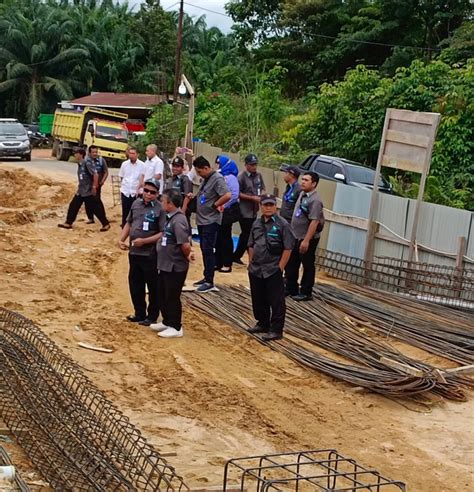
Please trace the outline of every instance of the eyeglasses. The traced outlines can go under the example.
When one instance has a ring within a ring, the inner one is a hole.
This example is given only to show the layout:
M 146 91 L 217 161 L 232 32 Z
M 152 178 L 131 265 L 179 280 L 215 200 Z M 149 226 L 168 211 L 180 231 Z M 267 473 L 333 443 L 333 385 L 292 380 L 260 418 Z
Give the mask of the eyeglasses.
M 144 187 L 143 192 L 146 193 L 156 195 L 157 193 L 157 191 L 155 190 L 153 190 L 145 188 Z

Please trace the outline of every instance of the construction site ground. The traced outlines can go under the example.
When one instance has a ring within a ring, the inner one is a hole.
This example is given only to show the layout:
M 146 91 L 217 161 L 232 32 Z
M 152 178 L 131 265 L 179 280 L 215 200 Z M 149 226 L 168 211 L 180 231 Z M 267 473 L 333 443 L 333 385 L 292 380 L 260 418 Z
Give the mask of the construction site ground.
M 393 400 L 355 388 L 304 368 L 230 327 L 188 310 L 184 313 L 184 338 L 164 340 L 148 329 L 125 321 L 125 315 L 132 313 L 127 284 L 128 255 L 118 249 L 120 206 L 113 207 L 110 181 L 103 192 L 107 213 L 113 221 L 111 231 L 99 233 L 99 225 L 86 225 L 84 210 L 71 231 L 60 229 L 56 225 L 64 220 L 67 206 L 75 189 L 75 164 L 49 160 L 49 151 L 36 151 L 31 164 L 12 161 L 0 163 L 0 297 L 2 305 L 33 320 L 67 353 L 82 366 L 89 377 L 141 430 L 161 452 L 177 454 L 168 459 L 191 487 L 221 484 L 225 461 L 233 457 L 284 451 L 332 448 L 380 471 L 383 475 L 406 482 L 410 491 L 443 492 L 474 491 L 474 410 L 473 393 L 465 403 L 436 401 L 429 404 L 408 400 Z M 48 490 L 18 446 L 1 440 L 19 470 L 34 485 L 33 490 Z M 217 274 L 217 283 L 247 284 L 246 267 L 236 267 L 232 275 Z M 417 349 L 417 355 L 435 365 L 452 367 L 452 363 Z M 201 262 L 198 254 L 188 276 L 188 285 L 201 277 Z M 80 341 L 114 350 L 111 354 L 91 351 L 78 347 Z

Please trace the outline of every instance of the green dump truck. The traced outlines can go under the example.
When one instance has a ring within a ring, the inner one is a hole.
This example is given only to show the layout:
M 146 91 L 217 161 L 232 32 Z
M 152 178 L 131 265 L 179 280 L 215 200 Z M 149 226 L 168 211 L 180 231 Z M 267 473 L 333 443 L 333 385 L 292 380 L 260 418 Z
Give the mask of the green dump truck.
M 125 153 L 128 143 L 128 132 L 125 122 L 128 118 L 127 114 L 91 107 L 86 107 L 80 111 L 76 109 L 56 109 L 52 129 L 53 144 L 52 155 L 59 160 L 68 160 L 72 153 L 73 148 L 77 146 L 87 147 L 93 144 L 99 147 L 101 156 L 107 159 L 111 164 L 123 161 L 127 158 Z

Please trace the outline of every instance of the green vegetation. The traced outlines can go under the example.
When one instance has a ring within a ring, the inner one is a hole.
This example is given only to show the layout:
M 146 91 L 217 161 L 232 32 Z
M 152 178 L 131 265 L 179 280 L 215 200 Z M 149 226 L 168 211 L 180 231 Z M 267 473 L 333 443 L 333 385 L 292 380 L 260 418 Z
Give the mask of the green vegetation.
M 185 15 L 183 35 L 183 70 L 197 90 L 195 135 L 225 149 L 257 152 L 266 165 L 276 166 L 283 162 L 296 162 L 310 152 L 330 153 L 374 166 L 386 107 L 440 112 L 442 116 L 425 198 L 438 203 L 474 210 L 474 25 L 470 0 L 350 0 L 233 0 L 226 6 L 235 23 L 232 34 L 225 34 L 215 27 L 208 28 L 204 17 L 194 18 Z M 163 9 L 158 0 L 147 0 L 133 11 L 126 3 L 110 0 L 3 0 L 0 5 L 0 116 L 15 116 L 27 121 L 36 120 L 40 112 L 51 112 L 59 100 L 85 95 L 93 91 L 159 92 L 172 89 L 177 28 L 177 13 Z M 156 109 L 148 125 L 148 139 L 160 139 L 172 145 L 185 123 L 185 114 L 175 108 L 163 107 Z M 416 176 L 394 172 L 390 177 L 398 193 L 414 196 L 417 190 Z

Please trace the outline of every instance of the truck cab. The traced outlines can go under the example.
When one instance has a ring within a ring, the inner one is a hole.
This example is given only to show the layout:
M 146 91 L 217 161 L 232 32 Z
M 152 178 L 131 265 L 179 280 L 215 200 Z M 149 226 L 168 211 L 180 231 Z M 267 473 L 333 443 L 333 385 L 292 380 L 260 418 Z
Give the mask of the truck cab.
M 100 155 L 109 161 L 109 164 L 119 163 L 126 159 L 126 151 L 128 144 L 128 131 L 125 123 L 128 118 L 127 114 L 91 107 L 86 107 L 81 110 L 68 108 L 58 108 L 55 113 L 52 130 L 52 135 L 54 139 L 52 154 L 59 160 L 68 160 L 75 146 L 87 147 L 93 144 L 99 148 Z

